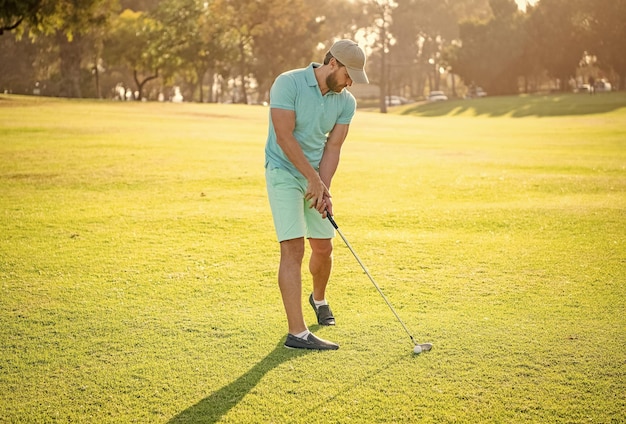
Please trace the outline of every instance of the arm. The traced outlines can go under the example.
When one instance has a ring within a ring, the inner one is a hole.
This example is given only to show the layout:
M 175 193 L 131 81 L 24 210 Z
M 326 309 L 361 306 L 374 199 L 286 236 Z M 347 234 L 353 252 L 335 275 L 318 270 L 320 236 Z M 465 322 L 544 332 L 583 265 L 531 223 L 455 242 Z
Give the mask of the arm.
M 349 124 L 336 124 L 332 131 L 329 134 L 322 158 L 320 164 L 320 178 L 329 190 L 334 175 L 337 169 L 340 157 L 341 148 L 347 136 L 349 128 Z M 333 214 L 331 197 L 329 193 L 325 200 L 325 207 L 331 215 Z
M 308 181 L 308 185 L 305 195 L 305 199 L 310 201 L 312 206 L 322 214 L 326 208 L 325 199 L 330 197 L 329 190 L 316 171 L 307 160 L 297 140 L 293 135 L 295 127 L 295 112 L 290 110 L 274 108 L 271 109 L 271 117 L 277 139 L 277 143 L 291 162 Z

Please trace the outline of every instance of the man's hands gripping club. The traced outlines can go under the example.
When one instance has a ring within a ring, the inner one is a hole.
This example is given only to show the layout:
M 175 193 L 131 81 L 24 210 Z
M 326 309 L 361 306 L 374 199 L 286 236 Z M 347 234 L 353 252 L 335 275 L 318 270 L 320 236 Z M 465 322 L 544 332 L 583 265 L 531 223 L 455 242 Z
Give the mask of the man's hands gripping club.
M 317 178 L 313 178 L 308 181 L 307 189 L 305 195 L 305 200 L 309 201 L 309 207 L 317 210 L 325 219 L 328 213 L 332 214 L 332 203 L 330 191 L 317 174 L 316 173 Z

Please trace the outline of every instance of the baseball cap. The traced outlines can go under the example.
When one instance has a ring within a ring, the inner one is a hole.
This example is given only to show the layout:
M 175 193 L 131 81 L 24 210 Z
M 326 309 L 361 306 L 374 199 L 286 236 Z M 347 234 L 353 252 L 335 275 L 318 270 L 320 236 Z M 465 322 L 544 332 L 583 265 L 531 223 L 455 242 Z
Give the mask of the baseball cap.
M 345 66 L 352 81 L 356 83 L 362 83 L 367 84 L 369 81 L 364 69 L 366 61 L 365 53 L 361 47 L 354 41 L 346 39 L 343 39 L 336 42 L 331 46 L 330 51 L 333 57 L 334 57 Z

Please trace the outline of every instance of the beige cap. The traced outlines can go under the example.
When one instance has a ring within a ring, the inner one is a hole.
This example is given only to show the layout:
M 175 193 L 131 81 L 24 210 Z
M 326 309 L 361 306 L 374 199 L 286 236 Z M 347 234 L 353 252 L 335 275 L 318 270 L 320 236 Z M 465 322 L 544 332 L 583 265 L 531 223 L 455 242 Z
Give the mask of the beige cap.
M 351 40 L 344 39 L 336 42 L 331 46 L 330 51 L 333 57 L 334 57 L 345 66 L 351 79 L 355 83 L 360 83 L 367 84 L 369 81 L 365 72 L 365 68 L 366 58 L 365 53 L 361 47 L 359 47 L 357 43 Z

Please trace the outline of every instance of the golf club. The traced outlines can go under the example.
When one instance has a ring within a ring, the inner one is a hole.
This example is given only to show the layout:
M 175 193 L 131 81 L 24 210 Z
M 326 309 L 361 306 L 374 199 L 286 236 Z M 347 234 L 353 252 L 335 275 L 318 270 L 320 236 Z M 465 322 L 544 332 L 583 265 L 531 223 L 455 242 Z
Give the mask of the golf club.
M 424 351 L 430 351 L 432 348 L 432 344 L 428 343 L 417 343 L 402 320 L 380 288 L 350 244 L 339 228 L 333 217 L 326 210 L 328 219 L 340 236 L 344 242 L 373 284 L 388 306 L 409 336 L 414 346 L 414 353 L 418 354 Z

